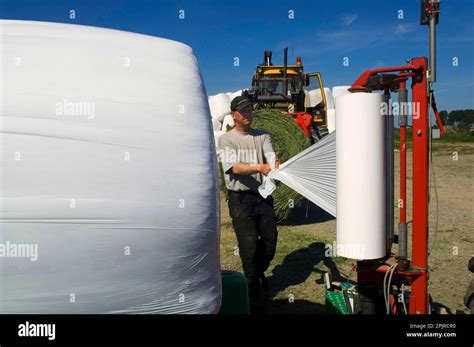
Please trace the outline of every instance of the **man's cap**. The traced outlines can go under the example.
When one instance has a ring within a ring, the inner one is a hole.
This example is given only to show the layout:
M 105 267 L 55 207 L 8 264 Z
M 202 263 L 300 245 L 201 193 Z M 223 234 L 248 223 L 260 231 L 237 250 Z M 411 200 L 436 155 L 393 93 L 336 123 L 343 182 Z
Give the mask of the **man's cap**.
M 231 102 L 230 107 L 231 111 L 237 111 L 241 110 L 246 107 L 250 105 L 252 106 L 255 104 L 254 103 L 244 96 L 236 96 Z

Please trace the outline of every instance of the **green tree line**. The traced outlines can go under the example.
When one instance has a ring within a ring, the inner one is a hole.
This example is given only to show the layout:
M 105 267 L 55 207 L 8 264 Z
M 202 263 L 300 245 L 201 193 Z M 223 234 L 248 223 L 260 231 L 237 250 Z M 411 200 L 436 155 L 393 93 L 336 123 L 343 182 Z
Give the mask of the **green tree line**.
M 442 121 L 443 125 L 449 125 L 454 126 L 461 129 L 467 129 L 471 128 L 474 124 L 474 109 L 466 109 L 462 110 L 454 110 L 448 113 L 445 109 L 439 113 Z

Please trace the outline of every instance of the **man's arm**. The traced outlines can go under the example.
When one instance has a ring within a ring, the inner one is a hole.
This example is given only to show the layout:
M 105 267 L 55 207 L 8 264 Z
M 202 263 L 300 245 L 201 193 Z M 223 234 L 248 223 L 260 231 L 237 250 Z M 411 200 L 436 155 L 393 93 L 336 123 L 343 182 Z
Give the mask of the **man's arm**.
M 234 174 L 245 175 L 252 175 L 257 173 L 261 173 L 267 176 L 271 169 L 269 164 L 256 164 L 238 163 L 234 163 L 231 169 Z
M 221 136 L 218 141 L 219 153 L 224 173 L 228 173 L 230 170 L 233 174 L 244 175 L 252 175 L 257 173 L 261 173 L 267 176 L 271 169 L 269 164 L 243 163 L 237 162 L 237 150 L 229 140 L 223 136 Z
M 247 175 L 251 175 L 257 173 L 263 173 L 266 177 L 271 170 L 271 165 L 268 163 L 271 157 L 275 162 L 275 168 L 278 169 L 280 164 L 280 162 L 276 156 L 276 154 L 273 149 L 271 138 L 269 134 L 266 134 L 264 139 L 263 148 L 264 155 L 267 160 L 267 164 L 255 164 L 235 163 L 232 167 L 232 171 L 234 174 Z

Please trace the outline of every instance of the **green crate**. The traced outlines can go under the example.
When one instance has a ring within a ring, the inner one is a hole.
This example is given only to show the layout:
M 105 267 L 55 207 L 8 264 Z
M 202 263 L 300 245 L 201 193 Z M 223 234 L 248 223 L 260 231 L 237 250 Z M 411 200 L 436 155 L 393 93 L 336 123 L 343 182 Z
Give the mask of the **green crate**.
M 330 289 L 331 290 L 326 290 L 325 295 L 325 304 L 326 308 L 330 313 L 347 315 L 350 314 L 345 302 L 343 292 Z M 347 290 L 353 288 L 353 285 L 345 283 L 341 283 L 342 288 Z M 349 290 L 348 294 L 349 298 L 353 298 L 353 295 Z

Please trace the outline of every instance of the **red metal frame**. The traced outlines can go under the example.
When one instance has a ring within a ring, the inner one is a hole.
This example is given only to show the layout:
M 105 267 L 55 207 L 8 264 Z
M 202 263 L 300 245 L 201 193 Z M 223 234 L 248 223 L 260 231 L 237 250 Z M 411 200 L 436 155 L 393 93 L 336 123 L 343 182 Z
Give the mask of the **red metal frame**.
M 399 151 L 400 155 L 400 199 L 402 203 L 400 207 L 400 224 L 406 224 L 406 200 L 407 202 L 406 195 L 406 126 L 404 125 L 400 127 L 400 143 L 399 147 L 400 147 Z M 400 90 L 406 90 L 406 78 L 400 81 Z
M 412 257 L 411 266 L 406 272 L 398 268 L 394 273 L 392 283 L 396 285 L 411 285 L 411 290 L 408 310 L 410 314 L 428 314 L 429 300 L 427 288 L 427 282 L 429 277 L 428 266 L 428 149 L 429 135 L 428 88 L 426 74 L 428 66 L 427 58 L 412 58 L 411 65 L 383 68 L 365 71 L 354 83 L 349 90 L 353 92 L 369 92 L 373 90 L 368 84 L 370 77 L 377 74 L 392 72 L 398 72 L 397 78 L 389 85 L 382 87 L 393 90 L 406 88 L 406 79 L 411 76 L 412 102 L 419 103 L 420 114 L 412 115 L 413 173 L 412 202 L 412 214 L 413 218 L 412 233 Z M 388 258 L 383 260 L 358 262 L 357 266 L 358 278 L 358 285 L 371 285 L 382 286 L 384 276 L 390 265 L 398 260 L 388 253 Z M 400 132 L 400 196 L 403 202 L 400 212 L 400 223 L 406 223 L 406 127 L 401 127 Z M 439 115 L 436 117 L 442 133 L 444 133 Z M 431 103 L 436 113 L 436 104 Z
M 431 104 L 433 111 L 436 117 L 437 123 L 439 126 L 440 132 L 440 136 L 443 136 L 444 134 L 444 129 L 441 118 L 438 111 L 434 95 L 432 92 L 432 97 Z
M 412 163 L 413 169 L 413 185 L 412 214 L 413 218 L 412 247 L 412 268 L 419 271 L 420 275 L 413 280 L 409 309 L 409 314 L 420 313 L 424 314 L 428 313 L 428 294 L 427 290 L 428 270 L 428 151 L 429 137 L 428 88 L 427 84 L 426 73 L 423 73 L 420 81 L 416 81 L 416 78 L 412 79 L 412 101 L 420 103 L 420 115 L 412 117 L 412 135 L 413 157 Z M 416 67 L 420 67 L 426 72 L 428 64 L 427 58 L 417 58 L 412 60 L 412 64 Z

